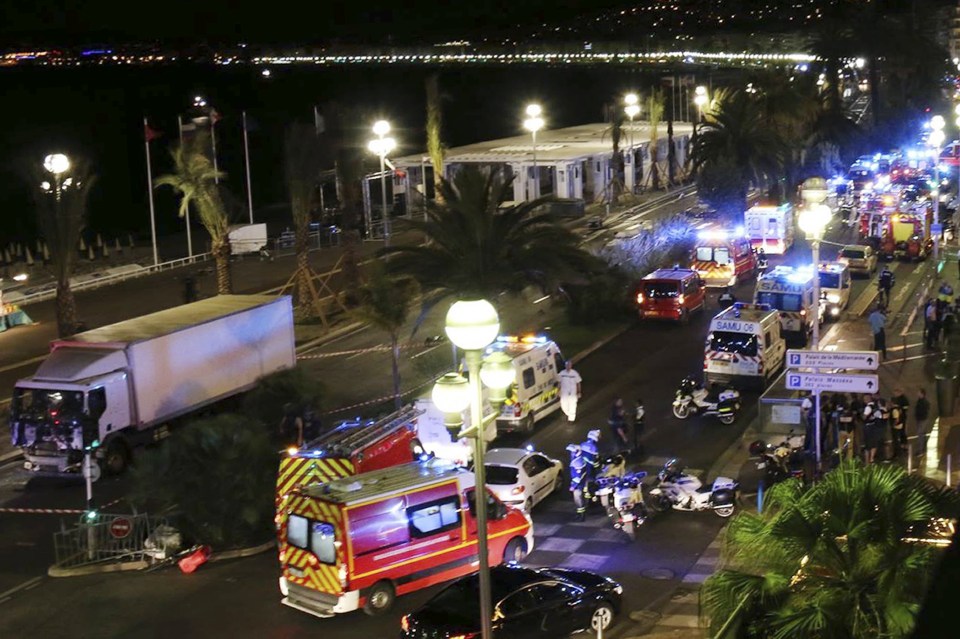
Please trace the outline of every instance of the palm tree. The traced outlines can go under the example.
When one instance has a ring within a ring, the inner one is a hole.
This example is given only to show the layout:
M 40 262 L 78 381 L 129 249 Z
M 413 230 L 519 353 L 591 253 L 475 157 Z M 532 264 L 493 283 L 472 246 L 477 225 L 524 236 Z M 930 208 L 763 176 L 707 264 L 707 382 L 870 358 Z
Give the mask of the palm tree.
M 664 98 L 661 90 L 653 90 L 647 100 L 646 110 L 650 127 L 649 142 L 649 151 L 651 167 L 648 177 L 651 189 L 656 190 L 660 188 L 659 150 L 658 145 L 658 129 L 664 110 Z
M 427 150 L 433 170 L 435 199 L 442 197 L 440 186 L 443 175 L 444 149 L 442 142 L 442 108 L 438 74 L 431 74 L 426 80 L 426 100 L 427 104 L 426 133 Z M 423 192 L 423 198 L 427 199 L 427 193 Z
M 327 130 L 324 136 L 325 152 L 332 154 L 338 187 L 339 203 L 344 284 L 343 288 L 348 303 L 354 303 L 354 293 L 360 282 L 359 260 L 360 254 L 363 203 L 361 185 L 363 177 L 363 163 L 359 141 L 351 138 L 349 132 L 354 122 L 350 111 L 335 103 L 328 103 L 323 109 Z
M 610 205 L 616 205 L 624 189 L 623 176 L 625 171 L 623 155 L 620 148 L 625 117 L 623 110 L 616 102 L 607 106 L 607 115 L 611 125 L 602 134 L 602 138 L 609 133 L 611 138 L 612 150 L 611 162 L 612 176 L 607 188 Z
M 168 185 L 181 194 L 179 211 L 180 217 L 185 217 L 192 205 L 211 240 L 211 249 L 216 265 L 217 286 L 219 294 L 231 294 L 232 284 L 230 263 L 229 218 L 216 180 L 226 176 L 215 169 L 206 151 L 210 147 L 206 133 L 199 133 L 172 147 L 171 154 L 174 164 L 174 173 L 162 176 L 155 181 L 157 187 Z
M 746 195 L 751 186 L 761 186 L 771 179 L 776 179 L 783 164 L 784 142 L 767 118 L 759 101 L 750 94 L 742 90 L 717 91 L 714 108 L 706 114 L 693 149 L 693 158 L 695 170 L 709 171 L 713 165 L 722 165 L 735 168 L 737 175 L 731 187 L 737 194 L 736 206 L 742 211 L 746 210 Z
M 548 289 L 563 281 L 578 278 L 596 264 L 595 259 L 578 247 L 577 237 L 548 214 L 535 212 L 551 198 L 546 197 L 504 208 L 502 204 L 513 196 L 511 183 L 501 179 L 500 174 L 469 167 L 459 172 L 453 181 L 442 180 L 443 204 L 430 203 L 426 220 L 411 220 L 406 223 L 427 238 L 426 244 L 397 246 L 384 249 L 380 254 L 390 256 L 389 265 L 391 272 L 408 275 L 417 280 L 426 294 L 425 307 L 429 307 L 449 295 L 495 300 L 501 293 L 516 293 L 532 283 Z
M 296 257 L 295 284 L 297 312 L 299 317 L 309 317 L 316 313 L 316 295 L 311 283 L 312 273 L 309 263 L 309 229 L 319 174 L 324 164 L 323 146 L 313 125 L 299 123 L 294 123 L 287 128 L 285 139 L 284 173 L 291 204 L 291 209 L 295 232 L 294 244 Z
M 70 281 L 80 234 L 86 223 L 89 192 L 95 181 L 88 162 L 82 159 L 73 159 L 67 172 L 56 176 L 52 175 L 39 163 L 33 165 L 29 175 L 31 190 L 35 195 L 37 223 L 49 247 L 51 261 L 57 281 L 56 298 L 56 311 L 58 336 L 63 337 L 75 334 L 78 322 L 75 296 L 70 286 Z
M 417 283 L 412 277 L 391 275 L 382 264 L 376 262 L 368 272 L 367 281 L 358 289 L 358 306 L 352 312 L 360 320 L 377 328 L 388 334 L 390 340 L 392 359 L 392 371 L 395 407 L 398 411 L 402 405 L 400 370 L 399 372 L 400 356 L 399 336 L 419 291 Z
M 909 636 L 940 551 L 920 541 L 932 537 L 936 517 L 956 517 L 959 496 L 895 466 L 875 465 L 864 467 L 857 462 L 846 462 L 815 484 L 806 487 L 797 479 L 777 485 L 769 491 L 762 514 L 744 512 L 732 521 L 725 540 L 725 566 L 706 581 L 701 591 L 701 613 L 709 619 L 710 636 L 716 639 L 864 639 L 880 637 L 900 638 Z

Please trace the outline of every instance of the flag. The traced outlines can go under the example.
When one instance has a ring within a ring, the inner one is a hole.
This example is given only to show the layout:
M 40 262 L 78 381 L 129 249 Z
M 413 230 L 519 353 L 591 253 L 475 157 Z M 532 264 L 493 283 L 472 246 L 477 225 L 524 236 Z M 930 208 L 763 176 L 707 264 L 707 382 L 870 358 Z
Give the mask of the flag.
M 144 126 L 144 130 L 145 139 L 148 143 L 161 136 L 162 132 L 151 127 L 145 121 Z
M 323 116 L 321 115 L 318 107 L 314 105 L 315 129 L 318 136 L 325 132 L 325 121 Z

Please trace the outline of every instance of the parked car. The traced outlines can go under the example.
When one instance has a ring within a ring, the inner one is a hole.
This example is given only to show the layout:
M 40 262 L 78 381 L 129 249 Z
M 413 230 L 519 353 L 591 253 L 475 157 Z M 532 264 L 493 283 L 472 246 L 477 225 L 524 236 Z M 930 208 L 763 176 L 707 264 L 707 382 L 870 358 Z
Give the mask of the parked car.
M 528 512 L 556 489 L 562 489 L 564 483 L 562 463 L 539 452 L 520 448 L 496 448 L 488 451 L 485 456 L 486 485 L 503 503 L 521 508 Z
M 851 273 L 861 273 L 868 276 L 877 271 L 877 255 L 875 251 L 872 247 L 864 245 L 846 245 L 841 250 L 836 261 L 847 264 Z
M 493 610 L 492 633 L 496 639 L 555 639 L 583 630 L 590 630 L 595 634 L 610 627 L 621 606 L 622 585 L 608 578 L 591 572 L 554 568 L 533 569 L 511 564 L 491 567 L 490 572 Z M 402 639 L 450 639 L 480 636 L 481 628 L 479 613 L 479 576 L 475 573 L 455 582 L 436 595 L 420 608 L 401 619 L 401 635 Z

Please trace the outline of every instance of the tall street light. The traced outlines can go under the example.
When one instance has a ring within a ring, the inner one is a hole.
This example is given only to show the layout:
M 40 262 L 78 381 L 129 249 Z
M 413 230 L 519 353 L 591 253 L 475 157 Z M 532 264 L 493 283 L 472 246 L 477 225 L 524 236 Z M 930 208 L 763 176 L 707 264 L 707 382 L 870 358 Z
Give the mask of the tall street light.
M 935 184 L 932 194 L 934 199 L 933 206 L 933 223 L 940 225 L 939 214 L 940 188 L 940 171 L 939 169 L 941 148 L 945 138 L 944 130 L 945 120 L 941 115 L 936 115 L 931 118 L 930 125 L 932 130 L 928 139 L 929 144 L 935 148 L 934 162 Z M 938 233 L 938 237 L 934 238 L 934 260 L 939 259 L 939 242 L 940 238 Z
M 810 350 L 819 351 L 820 295 L 819 264 L 820 254 L 819 250 L 824 231 L 832 216 L 830 208 L 822 203 L 828 196 L 827 182 L 822 178 L 814 177 L 804 181 L 801 187 L 801 196 L 805 204 L 799 215 L 798 224 L 811 243 L 812 253 L 815 312 Z M 819 472 L 821 461 L 821 428 L 820 391 L 815 391 L 816 400 L 815 407 L 816 414 L 815 439 L 817 468 Z
M 470 381 L 454 373 L 443 376 L 434 387 L 432 397 L 438 408 L 447 413 L 460 413 L 469 405 L 470 409 L 470 428 L 460 433 L 457 438 L 470 437 L 473 445 L 473 463 L 475 479 L 474 504 L 476 516 L 481 628 L 482 639 L 492 639 L 492 609 L 487 531 L 487 494 L 485 478 L 483 428 L 483 399 L 482 382 L 493 388 L 504 388 L 515 379 L 512 367 L 503 365 L 502 358 L 490 357 L 485 366 L 482 353 L 498 336 L 500 324 L 496 310 L 487 300 L 459 300 L 451 306 L 446 316 L 445 331 L 452 343 L 464 351 Z
M 631 164 L 631 170 L 633 174 L 633 179 L 630 184 L 634 184 L 636 180 L 636 158 L 634 150 L 634 138 L 633 123 L 634 117 L 640 113 L 639 99 L 636 93 L 631 92 L 624 96 L 624 102 L 625 104 L 624 111 L 628 118 L 630 123 L 630 142 Z
M 536 144 L 537 132 L 543 128 L 545 123 L 542 117 L 542 108 L 537 104 L 531 104 L 526 107 L 525 113 L 527 117 L 523 122 L 524 128 L 532 133 L 533 168 L 534 176 L 534 198 L 540 196 L 539 181 L 539 172 L 537 164 L 537 159 Z
M 694 102 L 697 107 L 698 113 L 698 118 L 697 122 L 698 124 L 702 121 L 703 113 L 703 107 L 707 104 L 708 100 L 707 88 L 701 85 L 696 87 L 695 91 Z
M 373 133 L 377 135 L 377 139 L 371 140 L 368 145 L 369 150 L 379 157 L 380 162 L 383 228 L 385 246 L 389 246 L 390 240 L 390 222 L 387 208 L 386 179 L 385 163 L 387 155 L 396 148 L 396 140 L 391 137 L 386 137 L 391 129 L 390 124 L 384 120 L 379 120 L 373 124 Z M 368 223 L 368 229 L 372 232 L 372 227 Z

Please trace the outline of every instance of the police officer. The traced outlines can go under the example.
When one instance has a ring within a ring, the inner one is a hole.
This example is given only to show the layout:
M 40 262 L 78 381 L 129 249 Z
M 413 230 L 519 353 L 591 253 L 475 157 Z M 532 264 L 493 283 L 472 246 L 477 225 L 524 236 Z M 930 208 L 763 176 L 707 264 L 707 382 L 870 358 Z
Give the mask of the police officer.
M 571 443 L 567 448 L 571 455 L 570 465 L 569 463 L 570 481 L 569 488 L 576 506 L 576 517 L 577 521 L 584 521 L 586 514 L 586 499 L 585 495 L 587 487 L 588 477 L 588 465 L 583 456 L 581 447 Z
M 600 437 L 600 431 L 595 429 L 588 432 L 587 438 L 580 446 L 582 455 L 587 465 L 589 478 L 591 480 L 596 480 L 599 472 L 600 464 L 598 441 Z
M 890 294 L 895 283 L 895 275 L 889 270 L 888 266 L 885 265 L 879 276 L 877 285 L 880 293 L 880 301 L 884 307 L 889 303 L 890 298 Z
M 727 286 L 722 294 L 718 298 L 718 303 L 721 308 L 725 309 L 733 305 L 736 301 L 736 299 L 732 292 L 731 287 Z
M 764 248 L 760 247 L 757 251 L 756 258 L 756 263 L 757 269 L 761 274 L 765 272 L 768 267 L 767 257 Z

